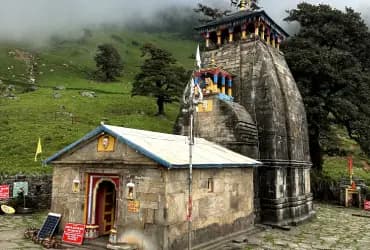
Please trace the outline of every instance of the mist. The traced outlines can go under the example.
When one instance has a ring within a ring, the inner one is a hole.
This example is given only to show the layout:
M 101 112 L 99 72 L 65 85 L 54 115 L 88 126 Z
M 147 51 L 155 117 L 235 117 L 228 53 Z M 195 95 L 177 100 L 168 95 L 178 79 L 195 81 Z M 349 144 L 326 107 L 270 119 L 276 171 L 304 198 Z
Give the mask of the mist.
M 35 43 L 46 42 L 53 36 L 59 36 L 67 38 L 77 38 L 82 35 L 82 29 L 87 28 L 98 27 L 102 25 L 124 25 L 137 22 L 137 25 L 144 21 L 159 22 L 157 13 L 164 10 L 175 6 L 179 8 L 185 7 L 189 10 L 194 7 L 199 3 L 206 4 L 211 6 L 231 8 L 228 0 L 137 0 L 133 1 L 125 0 L 61 0 L 57 1 L 47 0 L 1 0 L 0 17 L 0 41 L 25 41 Z M 286 16 L 285 10 L 295 8 L 300 1 L 296 0 L 286 0 L 282 1 L 270 0 L 261 0 L 260 4 L 273 19 L 283 27 L 289 29 L 289 24 L 283 21 Z M 343 10 L 345 6 L 349 6 L 362 13 L 363 18 L 370 20 L 370 2 L 367 0 L 354 0 L 350 1 L 342 0 L 328 0 L 324 1 L 314 0 L 307 0 L 306 2 L 318 4 L 322 2 L 327 3 L 339 9 Z

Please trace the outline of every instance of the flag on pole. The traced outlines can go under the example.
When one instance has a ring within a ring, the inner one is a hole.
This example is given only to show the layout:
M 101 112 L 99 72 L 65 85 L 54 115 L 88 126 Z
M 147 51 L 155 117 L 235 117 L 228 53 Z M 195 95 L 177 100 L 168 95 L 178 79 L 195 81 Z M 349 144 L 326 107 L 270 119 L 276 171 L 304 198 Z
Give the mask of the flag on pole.
M 196 63 L 199 69 L 201 68 L 201 61 L 200 52 L 199 45 L 198 43 L 196 54 Z
M 37 159 L 37 156 L 42 153 L 42 151 L 41 140 L 39 136 L 36 152 L 35 155 L 35 159 L 34 159 L 36 163 Z

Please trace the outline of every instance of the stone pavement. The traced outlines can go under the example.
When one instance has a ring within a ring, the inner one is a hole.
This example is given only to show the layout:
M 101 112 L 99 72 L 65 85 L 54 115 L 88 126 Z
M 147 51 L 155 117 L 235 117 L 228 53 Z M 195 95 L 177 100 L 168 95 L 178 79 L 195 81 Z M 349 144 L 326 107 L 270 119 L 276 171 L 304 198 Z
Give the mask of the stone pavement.
M 316 218 L 309 222 L 295 227 L 291 227 L 291 230 L 287 231 L 280 229 L 274 229 L 270 227 L 264 227 L 261 232 L 251 235 L 237 238 L 224 244 L 217 249 L 233 250 L 240 249 L 246 250 L 253 249 L 259 249 L 263 250 L 272 249 L 297 249 L 301 250 L 310 249 L 318 249 L 323 250 L 327 249 L 340 250 L 370 250 L 370 213 L 363 210 L 352 208 L 346 208 L 333 205 L 323 204 L 315 204 Z M 362 217 L 354 216 L 351 214 L 360 214 L 369 217 Z
M 33 227 L 39 228 L 43 222 L 46 217 L 47 213 L 37 213 L 30 215 L 8 215 L 0 214 L 0 250 L 17 249 L 28 249 L 26 250 L 44 249 L 40 245 L 34 244 L 32 241 L 24 239 L 23 235 L 26 228 Z
M 370 213 L 359 209 L 345 208 L 333 205 L 323 204 L 315 204 L 315 209 L 317 213 L 317 217 L 310 222 L 296 227 L 292 227 L 290 231 L 281 230 L 263 226 L 263 230 L 255 234 L 247 236 L 240 236 L 231 241 L 226 242 L 212 249 L 238 250 L 237 249 L 243 250 L 258 249 L 262 250 L 273 249 L 315 249 L 366 250 L 370 249 Z M 23 239 L 23 233 L 27 227 L 35 226 L 39 228 L 46 217 L 47 212 L 24 216 L 18 215 L 0 215 L 0 250 L 17 249 L 24 249 L 31 250 L 44 248 L 28 240 Z M 360 217 L 354 216 L 351 214 L 361 214 L 369 217 Z

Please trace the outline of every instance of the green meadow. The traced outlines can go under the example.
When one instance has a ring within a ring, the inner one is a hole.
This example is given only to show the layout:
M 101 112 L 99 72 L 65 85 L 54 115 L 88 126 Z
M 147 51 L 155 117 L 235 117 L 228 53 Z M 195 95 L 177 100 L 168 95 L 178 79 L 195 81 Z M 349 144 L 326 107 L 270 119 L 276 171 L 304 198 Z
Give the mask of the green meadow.
M 166 116 L 162 117 L 155 116 L 157 109 L 155 99 L 146 97 L 131 96 L 131 84 L 135 75 L 138 71 L 142 61 L 140 47 L 146 43 L 152 43 L 171 52 L 181 65 L 188 69 L 192 69 L 194 62 L 192 58 L 196 48 L 196 42 L 179 38 L 176 34 L 164 33 L 139 33 L 117 29 L 95 30 L 89 32 L 89 36 L 76 40 L 65 40 L 56 38 L 49 44 L 36 48 L 23 44 L 0 44 L 0 78 L 6 85 L 11 84 L 15 86 L 16 99 L 0 98 L 0 175 L 27 173 L 51 173 L 51 166 L 41 166 L 41 161 L 78 139 L 88 132 L 99 126 L 102 120 L 107 124 L 171 133 L 179 108 L 178 103 L 169 104 L 165 106 Z M 115 82 L 109 83 L 97 82 L 91 77 L 95 69 L 95 63 L 93 59 L 98 45 L 104 43 L 112 43 L 120 53 L 125 65 L 122 77 Z M 17 50 L 30 52 L 35 56 L 37 64 L 36 69 L 36 79 L 37 91 L 27 92 L 27 63 L 8 52 Z M 37 143 L 39 136 L 41 139 L 43 152 L 35 163 L 34 159 Z M 96 98 L 92 98 L 81 96 L 82 91 L 95 91 Z M 56 86 L 64 86 L 63 90 L 55 90 Z

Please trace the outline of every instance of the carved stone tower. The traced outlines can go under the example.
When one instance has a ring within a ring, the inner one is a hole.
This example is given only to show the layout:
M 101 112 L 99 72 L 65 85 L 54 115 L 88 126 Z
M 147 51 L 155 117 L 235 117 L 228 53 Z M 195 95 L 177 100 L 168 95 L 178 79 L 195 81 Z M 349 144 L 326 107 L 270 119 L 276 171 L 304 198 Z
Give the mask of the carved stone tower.
M 288 37 L 287 33 L 281 28 L 263 11 L 240 10 L 240 11 L 210 22 L 197 28 L 205 40 L 205 50 L 202 54 L 203 68 L 213 68 L 219 70 L 212 75 L 218 75 L 214 79 L 220 88 L 221 96 L 218 101 L 213 101 L 214 110 L 209 115 L 199 112 L 197 130 L 198 136 L 207 138 L 248 156 L 258 158 L 264 165 L 255 172 L 255 210 L 257 218 L 265 223 L 279 225 L 294 225 L 307 219 L 314 215 L 312 204 L 312 194 L 310 188 L 310 171 L 311 165 L 309 153 L 306 114 L 300 93 L 284 58 L 283 53 L 279 51 L 279 44 Z M 182 123 L 180 117 L 176 132 L 186 134 L 186 124 Z M 222 98 L 226 79 L 230 82 L 232 77 L 232 84 L 225 85 L 228 89 L 227 94 L 233 98 Z M 199 80 L 208 78 L 204 77 Z

